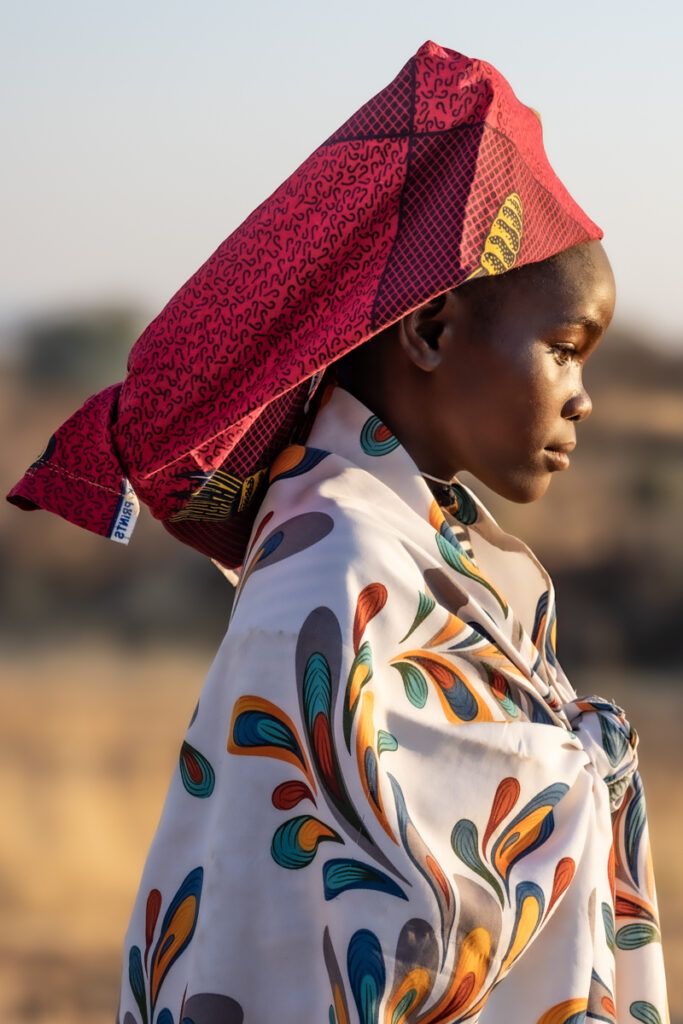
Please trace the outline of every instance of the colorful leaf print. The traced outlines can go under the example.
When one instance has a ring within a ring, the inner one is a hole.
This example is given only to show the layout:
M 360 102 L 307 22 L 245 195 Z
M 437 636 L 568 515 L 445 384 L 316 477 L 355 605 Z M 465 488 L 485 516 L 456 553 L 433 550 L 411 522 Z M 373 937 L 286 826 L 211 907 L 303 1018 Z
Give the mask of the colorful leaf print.
M 638 1000 L 631 1003 L 629 1010 L 633 1018 L 642 1024 L 662 1024 L 662 1019 L 659 1013 L 655 1007 L 651 1002 Z
M 587 1006 L 587 1000 L 584 998 L 573 998 L 565 1001 L 556 1005 L 544 1013 L 536 1024 L 584 1024 Z
M 386 604 L 388 593 L 383 583 L 371 583 L 364 587 L 359 595 L 356 606 L 353 628 L 353 644 L 354 652 L 358 652 L 361 641 L 368 623 L 379 613 Z
M 504 675 L 499 671 L 486 664 L 484 664 L 492 694 L 499 703 L 508 716 L 514 718 L 518 718 L 520 713 L 519 709 L 516 705 L 512 698 L 510 686 Z
M 437 653 L 421 650 L 406 651 L 391 662 L 409 663 L 417 667 L 434 682 L 440 701 L 448 719 L 457 724 L 478 721 L 492 721 L 493 717 L 489 708 L 478 696 L 476 690 L 466 677 L 455 667 L 453 660 Z
M 455 544 L 441 533 L 435 533 L 437 547 L 444 561 L 452 568 L 464 576 L 482 585 L 494 598 L 499 605 L 506 618 L 508 614 L 508 605 L 500 594 L 467 557 L 459 546 Z
M 283 782 L 277 786 L 273 792 L 271 799 L 273 804 L 277 809 L 284 810 L 290 810 L 304 800 L 308 799 L 315 805 L 315 800 L 310 790 L 306 784 L 297 780 Z
M 429 616 L 436 606 L 435 600 L 431 597 L 424 593 L 419 593 L 418 598 L 418 607 L 414 619 L 407 632 L 399 642 L 403 644 L 409 637 L 425 620 Z
M 360 929 L 354 933 L 350 941 L 347 954 L 347 969 L 351 988 L 361 1024 L 378 1024 L 380 1003 L 384 992 L 386 976 L 383 954 L 378 940 L 372 932 L 366 929 Z
M 377 752 L 379 757 L 386 752 L 395 752 L 398 748 L 398 743 L 394 735 L 382 729 L 379 729 L 377 735 Z
M 344 736 L 347 748 L 350 753 L 351 736 L 352 728 L 362 689 L 369 683 L 373 676 L 372 658 L 370 645 L 367 641 L 362 644 L 357 652 L 350 668 L 344 700 L 343 715 L 343 726 Z
M 438 944 L 432 928 L 429 923 L 419 918 L 413 918 L 403 926 L 398 939 L 394 961 L 395 968 L 392 989 L 384 1013 L 384 1021 L 388 1024 L 404 1024 L 417 1019 L 417 1014 L 432 990 L 439 965 Z
M 470 493 L 460 484 L 456 482 L 450 484 L 450 488 L 453 493 L 454 499 L 454 503 L 448 510 L 452 516 L 464 525 L 471 525 L 477 520 L 478 516 L 476 505 Z
M 519 797 L 521 787 L 519 781 L 513 777 L 505 777 L 498 785 L 495 793 L 489 818 L 482 840 L 482 848 L 485 855 L 489 839 L 497 828 L 513 809 Z
M 378 754 L 374 747 L 375 733 L 373 722 L 374 696 L 370 691 L 363 694 L 358 718 L 358 725 L 356 737 L 356 756 L 360 780 L 367 800 L 383 830 L 393 842 L 397 842 L 385 812 L 380 786 L 378 762 Z
M 213 792 L 215 781 L 215 773 L 209 761 L 195 748 L 185 741 L 182 745 L 179 757 L 179 764 L 182 782 L 188 793 L 198 798 L 208 798 Z
M 515 892 L 515 919 L 510 942 L 501 964 L 501 973 L 506 972 L 520 955 L 532 939 L 540 924 L 544 913 L 545 900 L 542 889 L 535 883 L 528 881 L 523 881 L 517 885 Z
M 587 1019 L 598 1021 L 602 1024 L 617 1024 L 616 1017 L 616 1008 L 614 1002 L 613 992 L 608 988 L 594 969 L 592 973 L 588 996 Z
M 312 469 L 328 456 L 328 452 L 320 449 L 305 447 L 301 445 L 291 445 L 280 453 L 270 468 L 269 481 L 271 485 L 278 481 L 287 479 L 304 474 Z
M 617 890 L 615 901 L 615 913 L 617 917 L 628 917 L 641 919 L 649 921 L 654 924 L 657 924 L 657 918 L 653 907 L 642 898 L 629 894 Z
M 546 914 L 548 916 L 556 902 L 564 893 L 568 888 L 574 876 L 576 865 L 572 857 L 563 857 L 558 863 L 555 869 L 552 890 Z
M 360 445 L 365 454 L 374 457 L 381 457 L 389 454 L 399 446 L 398 440 L 375 414 L 366 420 L 360 435 Z
M 420 1018 L 421 1024 L 440 1024 L 445 1021 L 460 1020 L 473 1015 L 476 1011 L 475 1003 L 481 995 L 487 978 L 494 953 L 489 932 L 484 927 L 478 926 L 473 928 L 464 935 L 459 945 L 455 968 L 444 996 Z
M 556 642 L 556 612 L 554 603 L 550 604 L 550 593 L 546 590 L 539 598 L 535 612 L 531 635 L 531 641 L 540 653 L 544 655 L 551 666 L 556 664 L 555 646 Z M 550 617 L 548 617 L 548 610 L 550 606 Z M 542 643 L 545 636 L 545 644 Z
M 199 908 L 204 874 L 202 867 L 197 867 L 187 875 L 172 900 L 163 919 L 160 935 L 154 950 L 150 966 L 150 990 L 152 1013 L 155 1007 L 161 986 L 168 971 L 190 942 L 195 930 Z
M 455 914 L 455 899 L 452 887 L 435 858 L 418 832 L 409 816 L 401 789 L 394 776 L 388 775 L 393 791 L 401 837 L 405 849 L 411 860 L 428 883 L 435 897 L 441 920 L 442 942 L 442 966 L 445 959 Z
M 330 982 L 332 997 L 332 1004 L 329 1017 L 331 1024 L 350 1024 L 350 1017 L 343 979 L 330 937 L 329 928 L 325 927 L 323 935 L 323 955 Z
M 129 967 L 128 971 L 130 987 L 141 1014 L 143 1024 L 147 1024 L 148 1018 L 146 1002 L 146 993 L 141 954 L 139 947 L 135 945 L 129 950 Z
M 651 924 L 647 923 L 635 923 L 623 926 L 617 930 L 615 938 L 616 945 L 619 949 L 626 950 L 631 950 L 639 948 L 653 942 L 660 942 L 661 940 L 658 928 Z
M 145 924 L 145 948 L 144 961 L 145 973 L 147 970 L 147 963 L 149 950 L 152 942 L 161 906 L 162 898 L 159 889 L 152 889 L 149 893 L 146 903 Z
M 341 633 L 338 621 L 330 609 L 321 607 L 310 613 L 300 630 L 296 651 L 296 665 L 300 705 L 310 752 L 314 767 L 329 806 L 338 823 L 353 836 L 354 841 L 367 853 L 398 877 L 402 877 L 391 864 L 378 846 L 350 797 L 339 761 L 333 730 L 333 713 L 338 695 L 341 663 Z
M 412 705 L 418 708 L 424 708 L 428 697 L 428 686 L 424 675 L 416 666 L 407 662 L 399 661 L 395 661 L 390 664 L 400 673 L 406 696 Z
M 570 787 L 564 783 L 555 783 L 547 787 L 532 799 L 526 805 L 495 843 L 492 852 L 492 860 L 507 889 L 509 874 L 514 865 L 537 849 L 547 841 L 554 829 L 553 809 Z
M 409 899 L 404 891 L 391 879 L 378 869 L 357 860 L 349 858 L 339 858 L 327 861 L 323 866 L 324 897 L 327 901 L 331 900 L 342 893 L 354 889 L 360 889 L 373 890 L 397 897 L 404 900 Z
M 604 901 L 601 905 L 601 911 L 605 933 L 605 939 L 608 947 L 614 954 L 615 946 L 615 931 L 614 916 L 612 907 Z
M 278 827 L 273 837 L 271 845 L 271 856 L 280 866 L 292 870 L 296 870 L 307 866 L 314 858 L 320 843 L 325 841 L 343 843 L 342 838 L 332 829 L 311 815 L 302 815 L 289 820 Z
M 639 883 L 639 871 L 638 862 L 642 839 L 645 828 L 646 818 L 644 794 L 641 780 L 638 771 L 633 774 L 631 797 L 627 805 L 624 826 L 624 838 L 626 857 L 626 865 L 637 888 Z
M 477 828 L 475 824 L 469 819 L 462 819 L 454 825 L 451 835 L 451 844 L 455 853 L 463 863 L 488 883 L 495 892 L 502 906 L 504 902 L 503 893 L 500 886 L 491 872 L 484 863 L 479 853 Z
M 283 522 L 265 537 L 246 564 L 241 576 L 235 601 L 239 601 L 247 581 L 252 574 L 302 552 L 322 540 L 332 531 L 334 524 L 333 519 L 327 513 L 312 511 L 291 518 Z
M 234 704 L 227 749 L 232 754 L 270 757 L 293 765 L 304 773 L 315 792 L 315 785 L 305 753 L 294 723 L 279 707 L 266 699 L 255 696 L 242 696 Z

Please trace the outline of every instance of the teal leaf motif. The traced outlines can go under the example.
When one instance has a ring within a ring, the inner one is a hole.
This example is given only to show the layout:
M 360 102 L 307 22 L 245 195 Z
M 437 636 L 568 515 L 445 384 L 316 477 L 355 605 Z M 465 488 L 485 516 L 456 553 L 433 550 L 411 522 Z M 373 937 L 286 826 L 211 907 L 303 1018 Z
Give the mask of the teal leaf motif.
M 337 858 L 327 861 L 323 867 L 324 897 L 327 902 L 345 892 L 354 889 L 375 890 L 404 900 L 408 899 L 404 891 L 391 879 L 383 872 L 369 865 L 354 859 Z
M 405 642 L 424 620 L 429 616 L 436 606 L 435 600 L 431 597 L 424 593 L 419 593 L 418 598 L 418 608 L 414 619 L 405 636 L 401 638 L 400 643 Z
M 654 925 L 646 923 L 638 922 L 621 927 L 616 933 L 616 944 L 619 949 L 626 950 L 633 950 L 653 942 L 657 942 L 661 941 L 659 930 Z
M 408 662 L 399 662 L 392 665 L 401 675 L 406 695 L 411 704 L 418 708 L 423 708 L 426 703 L 428 695 L 428 686 L 425 678 L 422 672 L 415 666 Z
M 462 819 L 454 825 L 451 836 L 451 844 L 454 851 L 460 860 L 489 884 L 495 892 L 500 902 L 502 907 L 504 903 L 503 893 L 500 886 L 491 872 L 484 863 L 479 852 L 477 827 L 470 819 Z
M 386 752 L 392 752 L 398 749 L 398 741 L 394 735 L 380 728 L 377 735 L 377 751 L 379 756 Z
M 638 1000 L 631 1003 L 629 1009 L 632 1017 L 643 1024 L 662 1024 L 661 1016 L 653 1004 L 647 1001 Z
M 607 946 L 614 954 L 615 948 L 615 929 L 613 912 L 611 906 L 604 901 L 601 905 L 602 916 L 605 932 Z
M 438 532 L 435 536 L 437 546 L 442 557 L 447 564 L 461 574 L 480 584 L 490 592 L 500 606 L 506 619 L 508 615 L 508 606 L 495 589 L 485 578 L 470 568 L 470 564 L 460 549 Z

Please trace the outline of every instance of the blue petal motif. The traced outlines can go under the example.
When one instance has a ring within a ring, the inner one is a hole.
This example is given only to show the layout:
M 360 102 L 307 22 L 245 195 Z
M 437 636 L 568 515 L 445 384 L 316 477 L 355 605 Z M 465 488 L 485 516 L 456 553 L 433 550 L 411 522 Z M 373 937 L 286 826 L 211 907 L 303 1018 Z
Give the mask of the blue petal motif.
M 360 1024 L 378 1024 L 380 1003 L 383 995 L 386 981 L 386 974 L 382 951 L 377 937 L 368 929 L 360 929 L 353 935 L 349 944 L 347 956 L 347 968 L 351 987 L 359 1016 Z
M 327 861 L 323 867 L 324 896 L 326 901 L 330 901 L 342 893 L 354 889 L 363 889 L 374 890 L 406 900 L 409 899 L 402 889 L 391 879 L 378 869 L 354 859 L 337 858 Z
M 305 763 L 303 753 L 296 738 L 288 726 L 267 712 L 259 710 L 247 710 L 238 714 L 233 727 L 233 739 L 236 746 L 245 748 L 254 747 L 270 746 L 287 750 L 296 756 L 303 766 Z
M 624 829 L 625 842 L 628 868 L 637 887 L 639 883 L 638 870 L 638 857 L 640 845 L 646 822 L 645 804 L 643 788 L 639 773 L 636 771 L 633 776 L 632 784 L 633 788 L 633 796 L 627 810 Z
M 143 1024 L 147 1024 L 148 1018 L 147 1013 L 145 987 L 141 953 L 140 948 L 136 945 L 130 948 L 129 957 L 129 982 L 136 1002 L 140 1010 Z

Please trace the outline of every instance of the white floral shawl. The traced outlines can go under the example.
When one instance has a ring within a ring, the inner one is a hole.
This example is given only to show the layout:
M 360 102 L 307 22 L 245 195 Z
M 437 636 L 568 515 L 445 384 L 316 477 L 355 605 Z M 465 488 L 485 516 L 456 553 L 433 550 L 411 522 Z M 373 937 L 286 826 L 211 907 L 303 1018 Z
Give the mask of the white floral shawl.
M 410 457 L 376 417 L 339 387 L 319 414 L 306 447 L 290 447 L 278 458 L 253 534 L 228 631 L 193 716 L 146 867 L 126 941 L 120 1024 L 444 1024 L 466 1020 L 492 1024 L 578 1024 L 585 1021 L 655 1024 L 669 1020 L 642 788 L 636 768 L 635 737 L 619 708 L 596 697 L 578 700 L 556 661 L 554 591 L 546 573 L 524 544 L 505 534 L 468 490 L 456 483 L 450 513 L 442 511 Z

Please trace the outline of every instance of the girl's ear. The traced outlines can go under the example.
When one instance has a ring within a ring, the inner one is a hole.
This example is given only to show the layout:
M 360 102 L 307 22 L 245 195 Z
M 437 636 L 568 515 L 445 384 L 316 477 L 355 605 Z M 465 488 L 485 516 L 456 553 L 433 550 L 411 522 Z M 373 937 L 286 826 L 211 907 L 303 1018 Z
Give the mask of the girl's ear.
M 441 342 L 444 329 L 449 318 L 451 293 L 447 292 L 431 299 L 404 317 L 398 324 L 399 343 L 414 365 L 425 372 L 431 372 L 439 366 L 442 360 Z

